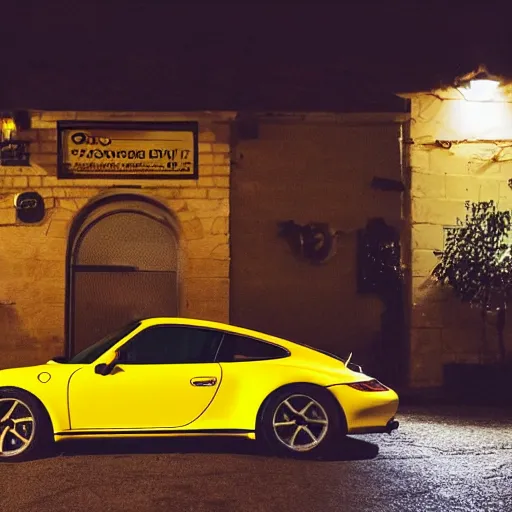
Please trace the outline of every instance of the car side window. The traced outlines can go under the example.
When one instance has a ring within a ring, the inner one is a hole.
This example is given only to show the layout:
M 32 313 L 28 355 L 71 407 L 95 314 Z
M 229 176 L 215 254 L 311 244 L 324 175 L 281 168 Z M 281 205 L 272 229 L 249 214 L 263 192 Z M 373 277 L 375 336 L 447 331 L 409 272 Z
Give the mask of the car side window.
M 289 356 L 289 352 L 279 346 L 251 338 L 234 334 L 226 333 L 219 349 L 216 359 L 217 362 L 229 362 L 246 361 L 265 360 L 283 358 Z
M 119 363 L 124 364 L 171 364 L 204 363 L 213 362 L 223 334 L 222 332 L 185 326 L 157 326 L 147 328 L 139 333 L 119 350 Z

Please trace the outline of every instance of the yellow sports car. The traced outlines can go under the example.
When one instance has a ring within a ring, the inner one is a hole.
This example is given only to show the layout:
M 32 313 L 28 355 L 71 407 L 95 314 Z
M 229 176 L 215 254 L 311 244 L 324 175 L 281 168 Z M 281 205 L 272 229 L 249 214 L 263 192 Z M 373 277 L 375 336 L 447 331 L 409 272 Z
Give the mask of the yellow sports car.
M 255 331 L 214 322 L 179 318 L 153 318 L 135 322 L 84 350 L 68 360 L 58 357 L 42 365 L 4 370 L 0 371 L 0 461 L 16 461 L 30 459 L 49 451 L 54 442 L 68 438 L 166 436 L 240 436 L 262 441 L 274 451 L 304 456 L 321 455 L 344 435 L 391 431 L 399 427 L 394 418 L 398 407 L 397 394 L 347 361 L 319 350 Z

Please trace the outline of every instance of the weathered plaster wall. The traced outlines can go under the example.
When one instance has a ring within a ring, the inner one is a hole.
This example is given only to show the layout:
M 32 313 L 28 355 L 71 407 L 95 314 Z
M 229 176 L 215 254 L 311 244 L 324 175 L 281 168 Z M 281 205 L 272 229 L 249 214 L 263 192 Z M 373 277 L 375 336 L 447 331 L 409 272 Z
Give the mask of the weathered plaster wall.
M 484 201 L 492 199 L 498 203 L 500 209 L 510 209 L 512 205 L 512 192 L 507 183 L 512 176 L 512 104 L 504 102 L 480 103 L 465 101 L 457 91 L 445 93 L 414 95 L 411 100 L 411 140 L 410 150 L 412 209 L 412 269 L 413 281 L 411 347 L 411 385 L 416 386 L 439 386 L 443 380 L 443 364 L 451 362 L 478 362 L 482 344 L 481 330 L 482 326 L 479 312 L 453 298 L 449 289 L 439 289 L 429 277 L 438 260 L 432 251 L 444 249 L 444 228 L 455 225 L 458 218 L 465 219 L 465 201 Z M 497 342 L 491 318 L 489 332 L 488 354 L 497 354 Z M 439 146 L 435 140 L 457 141 L 448 150 Z
M 19 134 L 20 138 L 31 140 L 31 168 L 0 167 L 0 368 L 42 362 L 53 355 L 62 353 L 64 340 L 65 264 L 67 237 L 72 220 L 78 211 L 92 198 L 113 186 L 140 185 L 142 193 L 158 199 L 177 215 L 181 230 L 181 246 L 184 254 L 182 315 L 224 321 L 229 320 L 229 185 L 230 177 L 229 114 L 177 114 L 85 112 L 35 112 L 32 116 L 32 129 Z M 65 180 L 56 178 L 57 155 L 56 120 L 170 121 L 175 120 L 196 120 L 200 122 L 199 151 L 199 180 Z M 45 199 L 47 214 L 42 224 L 30 226 L 17 223 L 13 202 L 14 194 L 28 190 L 38 191 Z

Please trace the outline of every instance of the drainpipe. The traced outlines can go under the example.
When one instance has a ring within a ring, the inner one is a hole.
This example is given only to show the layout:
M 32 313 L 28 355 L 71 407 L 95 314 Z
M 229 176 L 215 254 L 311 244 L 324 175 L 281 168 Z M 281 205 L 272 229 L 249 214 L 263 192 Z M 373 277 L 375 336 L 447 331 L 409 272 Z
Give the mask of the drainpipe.
M 411 184 L 410 146 L 412 143 L 410 136 L 410 118 L 400 123 L 400 155 L 401 177 L 404 188 L 402 195 L 402 203 L 401 256 L 404 275 L 404 284 L 403 288 L 404 298 L 403 302 L 405 310 L 404 313 L 404 333 L 400 342 L 402 345 L 400 366 L 402 379 L 402 384 L 405 388 L 409 387 L 411 380 L 410 343 L 412 308 L 412 231 L 412 207 Z M 410 112 L 410 100 L 404 99 L 407 112 Z

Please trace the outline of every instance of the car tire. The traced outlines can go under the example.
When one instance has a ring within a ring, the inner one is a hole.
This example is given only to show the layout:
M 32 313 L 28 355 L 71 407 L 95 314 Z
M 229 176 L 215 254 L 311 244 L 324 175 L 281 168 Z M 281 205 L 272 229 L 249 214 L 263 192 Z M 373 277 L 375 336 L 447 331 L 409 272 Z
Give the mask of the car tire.
M 35 397 L 29 393 L 18 389 L 5 388 L 0 390 L 0 462 L 18 462 L 36 459 L 50 454 L 54 445 L 52 424 L 47 411 Z
M 343 413 L 334 398 L 328 390 L 310 384 L 298 384 L 286 388 L 273 394 L 267 399 L 262 408 L 257 427 L 256 436 L 258 441 L 263 441 L 264 445 L 274 453 L 301 458 L 316 458 L 323 457 L 329 453 L 344 436 L 346 432 Z

